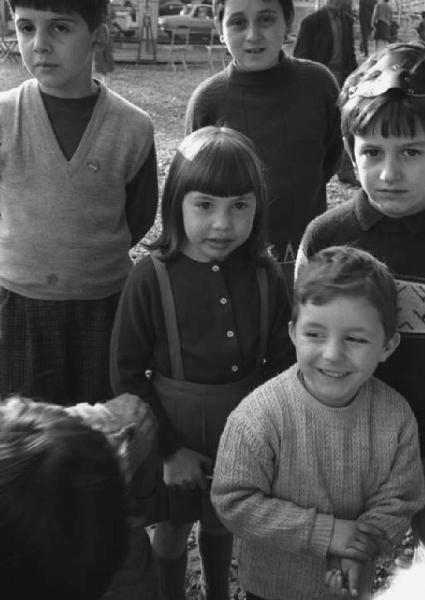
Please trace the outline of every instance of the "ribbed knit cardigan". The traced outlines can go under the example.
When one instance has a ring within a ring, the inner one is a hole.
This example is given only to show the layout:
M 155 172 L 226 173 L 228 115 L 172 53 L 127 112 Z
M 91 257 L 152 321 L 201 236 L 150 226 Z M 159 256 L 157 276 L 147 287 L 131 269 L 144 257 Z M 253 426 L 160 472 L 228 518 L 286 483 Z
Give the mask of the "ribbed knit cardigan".
M 269 599 L 301 600 L 326 599 L 331 597 L 323 581 L 326 559 L 335 519 L 355 519 L 378 526 L 393 543 L 399 543 L 408 528 L 410 517 L 424 505 L 424 482 L 418 443 L 416 422 L 408 405 L 399 394 L 373 377 L 363 385 L 350 405 L 340 408 L 326 406 L 317 401 L 305 390 L 296 373 L 299 368 L 295 365 L 282 374 L 264 384 L 247 397 L 229 417 L 219 446 L 212 490 L 212 499 L 221 520 L 236 537 L 236 555 L 239 566 L 239 578 L 244 588 L 261 597 Z M 373 565 L 369 567 L 368 579 L 370 584 L 373 576 Z

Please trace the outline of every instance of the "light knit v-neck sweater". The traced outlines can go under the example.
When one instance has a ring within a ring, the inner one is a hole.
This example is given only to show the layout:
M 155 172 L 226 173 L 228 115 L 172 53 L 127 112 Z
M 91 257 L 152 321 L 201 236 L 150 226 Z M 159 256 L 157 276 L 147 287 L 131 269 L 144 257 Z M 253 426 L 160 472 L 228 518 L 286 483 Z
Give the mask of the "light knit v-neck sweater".
M 407 530 L 412 515 L 424 505 L 424 481 L 419 450 L 416 421 L 407 403 L 396 391 L 373 377 L 364 384 L 351 404 L 341 408 L 325 406 L 316 400 L 305 390 L 297 375 L 298 365 L 260 386 L 231 413 L 221 439 L 216 462 L 212 492 L 212 499 L 221 520 L 235 536 L 240 580 L 245 589 L 265 599 L 304 600 L 323 600 L 331 597 L 323 581 L 328 550 L 335 518 L 364 521 L 379 527 L 392 543 L 399 543 Z M 373 564 L 368 575 L 370 585 L 373 575 Z
M 120 291 L 131 264 L 128 253 L 131 243 L 131 235 L 125 216 L 126 184 L 133 179 L 150 152 L 153 144 L 153 126 L 147 114 L 102 85 L 91 119 L 76 151 L 69 161 L 65 158 L 52 129 L 36 80 L 29 80 L 17 88 L 0 93 L 0 285 L 26 297 L 47 300 L 100 299 Z

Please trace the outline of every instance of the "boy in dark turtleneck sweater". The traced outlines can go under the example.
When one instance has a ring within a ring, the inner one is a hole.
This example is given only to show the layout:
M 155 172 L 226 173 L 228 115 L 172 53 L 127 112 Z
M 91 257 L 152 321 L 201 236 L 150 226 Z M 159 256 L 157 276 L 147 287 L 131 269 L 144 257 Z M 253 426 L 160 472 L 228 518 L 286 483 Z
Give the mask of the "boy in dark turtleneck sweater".
M 336 106 L 338 91 L 335 81 L 324 67 L 309 61 L 290 58 L 281 49 L 285 34 L 285 20 L 286 0 L 214 0 L 213 5 L 216 27 L 234 60 L 228 67 L 200 84 L 193 94 L 187 107 L 186 122 L 187 133 L 207 125 L 226 125 L 242 132 L 252 139 L 265 166 L 270 206 L 268 238 L 280 260 L 290 260 L 307 224 L 326 209 L 326 183 L 337 170 L 342 148 L 339 111 Z

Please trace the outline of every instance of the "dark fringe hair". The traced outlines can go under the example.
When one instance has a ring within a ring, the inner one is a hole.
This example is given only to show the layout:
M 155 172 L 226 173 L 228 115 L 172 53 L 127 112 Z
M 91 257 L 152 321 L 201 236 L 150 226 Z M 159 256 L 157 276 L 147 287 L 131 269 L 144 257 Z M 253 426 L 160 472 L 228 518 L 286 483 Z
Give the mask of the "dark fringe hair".
M 266 201 L 266 186 L 263 173 L 263 168 L 252 143 L 245 135 L 230 128 L 209 126 L 195 131 L 184 139 L 172 160 L 163 191 L 161 208 L 162 232 L 157 240 L 147 246 L 149 250 L 159 250 L 164 261 L 170 259 L 178 254 L 185 237 L 182 213 L 182 203 L 187 193 L 195 191 L 219 197 L 240 196 L 254 191 L 256 201 L 256 210 L 252 232 L 243 246 L 254 260 L 260 260 L 267 255 L 265 247 Z
M 37 10 L 68 14 L 75 12 L 83 18 L 92 32 L 100 25 L 106 22 L 109 4 L 109 0 L 8 0 L 13 14 L 15 11 L 16 7 L 29 8 Z

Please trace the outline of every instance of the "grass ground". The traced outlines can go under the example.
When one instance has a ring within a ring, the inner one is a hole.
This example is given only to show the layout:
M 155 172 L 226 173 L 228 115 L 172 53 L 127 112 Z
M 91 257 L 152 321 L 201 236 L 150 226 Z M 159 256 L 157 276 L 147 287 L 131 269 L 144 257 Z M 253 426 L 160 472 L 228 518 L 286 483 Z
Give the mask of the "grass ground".
M 162 184 L 172 157 L 184 133 L 184 118 L 186 105 L 191 93 L 200 82 L 210 75 L 209 68 L 200 65 L 192 66 L 186 71 L 180 69 L 174 73 L 168 65 L 118 65 L 115 70 L 108 78 L 108 84 L 112 89 L 148 112 L 154 123 L 159 170 L 160 186 Z M 189 541 L 189 562 L 187 587 L 189 600 L 193 600 L 198 597 L 200 570 L 199 560 L 195 548 L 195 538 L 193 532 Z M 1 63 L 0 78 L 0 91 L 6 90 L 18 85 L 29 76 L 22 66 L 8 63 Z M 328 185 L 328 199 L 330 205 L 346 200 L 352 195 L 353 189 L 341 184 L 334 177 Z M 241 600 L 244 596 L 237 582 L 235 565 L 233 564 L 231 578 L 232 599 Z M 379 584 L 386 578 L 388 568 L 382 565 L 376 577 Z M 149 236 L 155 235 L 159 230 L 158 219 Z M 136 249 L 136 255 L 140 253 Z

